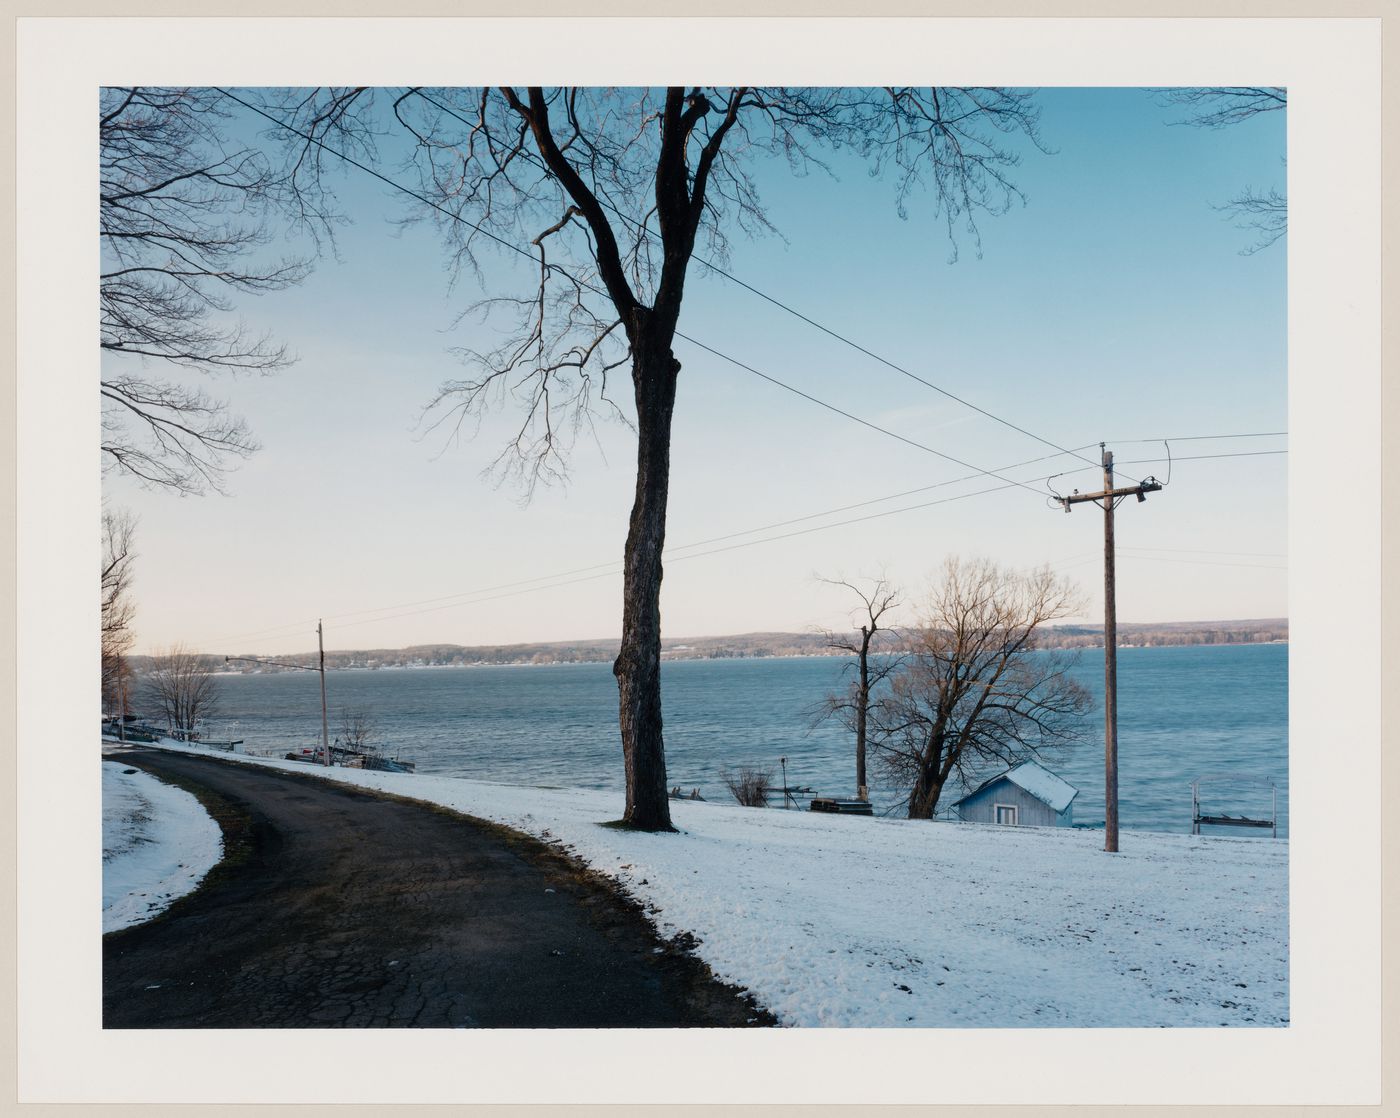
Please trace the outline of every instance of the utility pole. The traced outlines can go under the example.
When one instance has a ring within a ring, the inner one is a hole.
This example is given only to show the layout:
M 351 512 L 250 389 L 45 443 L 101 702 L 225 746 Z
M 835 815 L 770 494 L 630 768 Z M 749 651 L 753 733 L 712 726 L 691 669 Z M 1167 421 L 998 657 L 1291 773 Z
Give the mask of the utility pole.
M 318 619 L 318 640 L 320 683 L 323 727 L 323 744 L 324 764 L 329 767 L 331 763 L 331 757 L 329 744 L 325 673 L 325 662 L 322 621 Z
M 245 662 L 300 670 L 319 671 L 323 730 L 323 764 L 327 767 L 333 765 L 329 746 L 324 653 L 322 621 L 318 619 L 318 635 L 319 667 L 312 667 L 305 665 L 260 658 L 246 657 L 224 657 L 225 663 L 238 662 Z
M 1104 641 L 1105 692 L 1105 852 L 1119 852 L 1116 645 L 1116 592 L 1114 511 L 1118 503 L 1128 496 L 1135 496 L 1140 503 L 1146 500 L 1146 493 L 1160 491 L 1163 485 L 1150 476 L 1134 486 L 1114 489 L 1113 480 L 1113 455 L 1100 443 L 1105 486 L 1100 493 L 1081 494 L 1076 491 L 1070 496 L 1057 498 L 1067 514 L 1073 504 L 1091 501 L 1101 506 L 1105 513 L 1104 538 L 1104 584 L 1105 606 Z

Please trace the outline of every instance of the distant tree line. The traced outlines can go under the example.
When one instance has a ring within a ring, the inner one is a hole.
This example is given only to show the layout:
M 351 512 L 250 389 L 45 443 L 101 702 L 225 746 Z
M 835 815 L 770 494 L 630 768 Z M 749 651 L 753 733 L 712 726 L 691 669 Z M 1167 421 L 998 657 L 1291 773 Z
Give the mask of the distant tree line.
M 338 670 L 391 668 L 570 663 L 610 663 L 617 656 L 617 640 L 477 646 L 438 644 L 392 649 L 326 651 L 326 667 Z M 799 656 L 843 656 L 848 651 L 830 645 L 827 633 L 763 633 L 675 639 L 661 649 L 664 660 L 736 659 Z M 1285 618 L 1255 621 L 1119 625 L 1120 646 L 1234 645 L 1288 640 L 1288 623 Z M 1048 650 L 1101 647 L 1102 631 L 1096 626 L 1044 626 L 1037 646 Z M 890 656 L 906 649 L 907 638 L 883 629 L 872 637 L 869 648 L 871 656 Z M 134 669 L 141 672 L 151 657 L 128 657 Z M 299 657 L 311 665 L 315 654 L 307 649 Z M 236 668 L 245 671 L 275 671 L 279 668 Z M 260 651 L 245 650 L 247 655 L 260 656 Z M 217 658 L 219 670 L 223 670 L 222 657 Z

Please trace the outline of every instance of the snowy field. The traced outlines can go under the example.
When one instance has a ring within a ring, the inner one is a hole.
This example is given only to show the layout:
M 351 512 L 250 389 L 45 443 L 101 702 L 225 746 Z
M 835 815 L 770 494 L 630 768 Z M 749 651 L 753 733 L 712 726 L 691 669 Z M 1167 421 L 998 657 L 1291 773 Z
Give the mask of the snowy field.
M 236 759 L 396 793 L 499 822 L 556 843 L 610 877 L 645 906 L 663 937 L 689 933 L 717 976 L 749 989 L 788 1026 L 878 1026 L 1279 1026 L 1288 1024 L 1288 844 L 1284 841 L 1123 832 L 1119 855 L 1105 854 L 1101 832 L 914 822 L 675 801 L 671 810 L 680 834 L 640 834 L 597 825 L 621 815 L 621 797 L 614 793 L 534 789 L 443 777 L 320 768 L 296 762 Z
M 153 918 L 180 897 L 192 891 L 222 856 L 222 837 L 219 827 L 194 797 L 141 771 L 127 772 L 119 760 L 103 760 L 102 769 L 103 840 L 103 933 L 115 931 Z

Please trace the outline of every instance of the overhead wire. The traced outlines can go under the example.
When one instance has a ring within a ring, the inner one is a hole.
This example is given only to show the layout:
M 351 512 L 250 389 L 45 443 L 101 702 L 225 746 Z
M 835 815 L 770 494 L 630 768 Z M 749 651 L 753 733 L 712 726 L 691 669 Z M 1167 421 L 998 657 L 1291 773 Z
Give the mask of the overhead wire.
M 1175 554 L 1196 554 L 1283 559 L 1287 558 L 1286 553 L 1265 553 L 1230 551 L 1211 549 L 1196 549 L 1126 546 L 1119 546 L 1117 550 L 1126 552 L 1137 551 L 1168 552 Z
M 977 405 L 883 356 L 744 280 L 699 253 L 693 253 L 691 259 L 707 269 L 821 332 L 892 370 L 991 420 L 1060 452 L 1094 465 L 1091 459 L 1085 458 L 1075 450 L 1070 450 L 1007 419 Z M 625 213 L 604 196 L 598 196 L 599 203 L 623 221 L 650 238 L 660 235 L 648 225 Z M 425 93 L 420 87 L 404 87 L 409 91 L 470 128 L 473 124 L 450 107 Z M 547 170 L 542 160 L 522 147 L 520 155 L 537 167 Z
M 670 556 L 673 562 L 722 552 L 921 509 L 971 497 L 1018 487 L 1040 494 L 1025 482 L 1006 478 L 999 471 L 981 469 L 967 462 L 905 437 L 842 409 L 755 368 L 684 333 L 676 331 L 678 337 L 755 376 L 861 425 L 911 446 L 975 471 L 972 475 L 922 488 L 927 489 L 984 476 L 1003 481 L 1003 485 L 956 496 L 815 527 L 684 556 Z M 1054 449 L 1060 454 L 1076 457 L 1094 467 L 1098 466 L 1079 452 L 1094 444 L 1072 450 L 1063 447 L 980 407 L 888 360 L 720 268 L 702 257 L 696 257 L 699 263 L 801 320 L 875 360 L 972 410 Z M 219 87 L 212 87 L 221 95 L 348 164 L 451 219 L 469 227 L 488 239 L 536 263 L 535 258 L 524 248 L 457 214 L 348 155 L 297 129 L 255 105 Z M 434 606 L 439 609 L 476 604 L 502 597 L 571 585 L 578 582 L 615 575 L 620 564 L 596 564 L 565 573 L 586 575 L 563 582 L 552 582 L 562 576 L 557 574 L 500 585 L 491 590 L 510 590 L 511 593 L 459 602 L 454 600 L 479 593 L 465 592 L 442 599 L 427 599 L 424 604 L 431 605 L 444 600 L 452 604 Z M 747 530 L 690 545 L 682 545 L 682 550 L 723 539 L 730 539 L 887 500 L 921 491 L 912 490 L 905 493 L 861 502 L 831 512 L 814 514 L 762 528 Z M 1287 434 L 1276 432 L 1182 437 L 1174 441 L 1256 437 Z M 390 613 L 382 616 L 349 623 L 341 628 L 395 619 L 412 613 Z M 293 629 L 291 624 L 227 639 L 248 639 Z M 1246 454 L 1194 455 L 1179 461 L 1250 456 Z M 332 616 L 332 620 L 383 612 L 396 606 Z M 1143 459 L 1121 464 L 1151 463 L 1161 459 Z M 1073 471 L 1064 471 L 1038 480 L 1046 481 Z M 607 294 L 588 284 L 582 285 L 602 296 Z M 1162 440 L 1118 440 L 1126 443 L 1158 441 Z M 1286 451 L 1262 451 L 1260 455 L 1286 453 Z M 625 217 L 609 203 L 605 203 L 614 212 Z M 551 583 L 545 587 L 530 585 L 543 582 Z M 1048 455 L 1030 462 L 1039 461 L 1058 455 Z M 1017 466 L 1000 468 L 1005 472 Z M 425 608 L 414 613 L 433 611 Z M 427 100 L 433 100 L 414 90 Z
M 607 563 L 505 584 L 417 602 L 328 616 L 332 621 L 357 617 L 363 619 L 346 621 L 336 627 L 344 629 L 457 608 L 463 608 L 536 592 L 557 589 L 619 575 L 622 570 L 622 562 Z M 798 537 L 832 529 L 863 523 L 1012 489 L 1015 485 L 1008 483 L 952 496 L 814 526 L 683 555 L 675 555 L 670 547 L 665 552 L 667 563 L 672 564 Z M 686 545 L 678 545 L 680 549 L 691 549 L 745 535 L 750 535 L 836 513 L 874 504 L 972 478 L 961 478 L 915 490 L 845 506 L 840 509 L 806 516 Z M 1223 564 L 1200 560 L 1163 560 L 1167 561 L 1266 569 L 1287 569 L 1255 564 Z M 1153 559 L 1152 556 L 1129 555 L 1129 558 Z M 362 617 L 368 613 L 379 613 L 383 616 Z M 219 638 L 223 641 L 240 638 Z
M 1219 561 L 1180 559 L 1158 556 L 1153 556 L 1137 554 L 1127 554 L 1122 557 L 1132 560 L 1138 560 L 1181 564 L 1219 566 L 1258 570 L 1274 570 L 1285 571 L 1289 568 L 1284 566 L 1269 564 L 1233 563 Z
M 1272 437 L 1287 437 L 1288 431 L 1276 431 L 1274 432 L 1256 432 L 1186 436 L 1174 436 L 1166 438 L 1130 439 L 1122 439 L 1108 440 L 1115 445 L 1125 445 L 1164 442 L 1180 442 Z
M 538 265 L 538 260 L 526 249 L 492 232 L 321 141 L 221 87 L 210 87 L 219 94 L 373 177 L 451 219 L 474 230 L 494 242 Z M 968 462 L 932 448 L 849 413 L 775 377 L 764 373 L 678 330 L 677 336 L 762 379 L 866 427 L 918 449 L 971 469 L 978 469 Z M 583 289 L 606 298 L 609 293 L 573 276 L 573 282 Z M 1018 485 L 990 470 L 981 470 L 980 473 Z M 1037 496 L 1039 492 L 1023 485 Z
M 328 615 L 322 618 L 217 638 L 213 643 L 276 635 L 287 629 L 299 631 L 306 625 L 321 620 L 337 621 L 386 611 L 453 602 L 459 599 L 527 586 L 536 583 L 620 567 L 616 560 L 497 585 L 399 604 Z M 683 558 L 676 553 L 794 525 L 946 487 L 985 476 L 982 471 L 809 514 L 683 544 L 669 545 L 665 554 L 673 561 Z M 1062 455 L 1052 454 L 1029 459 L 999 468 L 1007 471 L 1038 463 Z M 1010 487 L 1001 485 L 995 491 Z

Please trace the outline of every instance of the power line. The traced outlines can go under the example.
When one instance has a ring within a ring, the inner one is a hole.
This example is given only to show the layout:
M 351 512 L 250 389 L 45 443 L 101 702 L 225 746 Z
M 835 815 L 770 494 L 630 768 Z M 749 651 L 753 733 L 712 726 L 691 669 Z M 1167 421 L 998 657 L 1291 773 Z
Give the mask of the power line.
M 1014 482 L 986 489 L 850 519 L 796 530 L 778 535 L 733 544 L 683 556 L 668 556 L 668 562 L 672 564 L 768 543 L 776 542 L 831 529 L 874 520 L 1015 488 Z M 621 561 L 609 565 L 612 569 L 560 582 L 522 588 L 505 593 L 473 598 L 466 601 L 451 602 L 347 623 L 337 627 L 343 629 L 456 608 L 466 607 L 540 591 L 558 589 L 584 582 L 621 575 L 623 567 Z
M 742 279 L 697 252 L 691 258 L 711 271 L 803 322 L 875 361 L 981 415 L 1064 454 L 1079 458 L 1091 465 L 1096 465 L 1093 461 L 979 406 L 877 353 Z M 600 196 L 599 201 L 602 206 L 647 236 L 655 238 L 658 234 L 647 225 L 626 214 L 605 197 Z M 418 87 L 405 87 L 411 92 L 470 128 L 473 124 L 454 110 L 426 94 Z M 522 147 L 518 153 L 535 166 L 547 169 L 541 159 Z
M 665 553 L 674 560 L 679 558 L 675 553 L 790 526 L 914 495 L 976 479 L 986 475 L 979 471 L 970 474 L 805 515 L 682 544 L 668 545 Z M 388 611 L 438 604 L 552 580 L 619 567 L 617 560 L 426 599 L 330 615 L 326 615 L 326 619 L 335 621 Z M 307 621 L 235 634 L 204 643 L 217 643 L 277 635 L 291 635 L 311 622 Z M 1003 472 L 1045 461 L 1062 455 L 1050 454 L 1000 467 Z
M 1195 565 L 1223 566 L 1256 570 L 1272 570 L 1287 571 L 1287 566 L 1264 564 L 1234 563 L 1215 561 L 1182 559 L 1134 554 L 1125 556 L 1125 558 L 1136 560 Z
M 726 540 L 833 515 L 868 506 L 919 494 L 925 492 L 985 476 L 979 472 L 904 491 L 790 519 L 759 527 L 735 532 L 687 545 L 676 545 L 676 550 L 684 550 Z M 1003 472 L 1063 456 L 1059 453 L 1042 456 L 999 468 Z
M 1104 440 L 1110 442 L 1132 444 L 1218 440 L 1248 438 L 1285 437 L 1289 434 L 1286 430 L 1274 432 L 1256 432 L 1229 434 L 1218 434 L 1150 439 L 1138 439 Z
M 302 132 L 265 111 L 220 87 L 212 87 L 216 92 L 310 143 L 455 221 L 535 263 L 539 263 L 528 251 L 403 185 L 317 139 L 314 135 Z M 856 416 L 739 361 L 677 330 L 675 335 L 761 378 L 862 425 L 914 447 L 971 469 L 978 468 L 962 460 L 916 442 Z M 580 287 L 604 298 L 609 298 L 608 293 L 576 277 L 573 281 Z M 982 469 L 980 473 L 1009 481 L 992 471 Z M 1027 486 L 1023 486 L 1038 496 L 1043 495 Z M 1013 486 L 1021 483 L 1007 482 Z
M 676 330 L 676 336 L 756 376 L 837 414 L 913 447 L 970 469 L 979 469 L 963 460 L 900 435 L 876 424 L 856 416 L 784 382 L 768 375 L 681 332 Z M 979 470 L 980 474 L 993 477 L 1012 485 L 1026 489 L 1039 497 L 1044 496 L 1040 492 L 1025 484 L 1005 477 L 993 470 Z
M 214 87 L 216 92 L 279 127 L 329 153 L 400 192 L 414 198 L 424 205 L 473 230 L 490 240 L 534 262 L 534 257 L 525 249 L 464 218 L 353 158 L 327 145 L 313 135 L 304 133 L 254 105 L 222 88 Z M 1049 446 L 1064 454 L 1080 457 L 1077 452 L 1067 450 L 972 404 L 876 354 L 713 265 L 701 257 L 701 263 L 755 294 L 868 356 L 981 414 Z M 771 383 L 848 419 L 919 449 L 971 469 L 978 469 L 962 460 L 914 441 L 848 412 L 767 374 L 696 339 L 677 331 L 677 336 L 722 359 Z M 1008 479 L 993 470 L 979 470 L 975 476 L 990 476 L 1006 483 L 1001 486 L 909 507 L 887 511 L 836 523 L 803 529 L 772 537 L 735 544 L 674 559 L 696 558 L 850 524 L 857 523 L 1010 488 L 1020 487 L 1042 495 L 1024 482 Z M 410 615 L 399 613 L 368 619 L 350 624 L 368 624 Z M 550 585 L 514 590 L 512 594 L 526 593 L 572 583 L 557 583 Z M 605 298 L 607 294 L 591 284 L 575 279 L 582 288 Z M 614 571 L 605 571 L 600 574 L 590 574 L 573 582 L 610 576 Z M 1197 458 L 1220 458 L 1245 456 L 1224 454 L 1197 456 Z M 430 612 L 434 609 L 453 608 L 449 606 L 434 606 L 417 612 Z M 478 604 L 473 601 L 458 603 L 463 605 Z M 1203 439 L 1223 436 L 1198 436 Z M 539 579 L 525 582 L 542 582 L 547 580 Z M 617 210 L 604 200 L 610 209 Z M 1263 454 L 1284 452 L 1257 452 Z
M 462 606 L 469 606 L 541 590 L 560 588 L 621 573 L 621 562 L 612 561 L 432 598 L 326 616 L 326 620 L 339 621 L 376 613 L 385 615 L 347 622 L 337 628 L 351 627 Z M 820 525 L 808 529 L 688 555 L 675 555 L 676 551 L 686 551 L 863 508 L 986 476 L 981 471 L 968 475 L 827 510 L 666 548 L 667 562 L 678 562 L 810 533 L 919 510 L 953 501 L 1014 488 L 1011 483 L 935 501 L 925 502 L 866 516 Z M 290 636 L 310 625 L 310 621 L 243 633 L 199 643 L 218 644 L 261 637 Z M 1052 454 L 1001 467 L 1003 472 L 1060 456 Z M 1037 478 L 1032 482 L 1042 482 L 1081 470 L 1077 469 Z M 1233 457 L 1227 454 L 1202 457 Z
M 893 500 L 911 496 L 986 476 L 981 470 L 967 475 L 780 521 L 683 544 L 668 545 L 666 551 L 673 561 L 682 558 L 675 553 L 814 520 Z M 530 584 L 615 568 L 616 560 L 487 587 L 382 607 L 376 607 L 326 616 L 327 620 L 337 621 L 381 612 L 450 602 L 463 598 L 526 586 Z M 311 623 L 304 621 L 218 638 L 213 643 L 293 634 Z M 1057 453 L 1026 460 L 998 468 L 1004 472 L 1062 456 Z
M 1286 559 L 1288 555 L 1281 553 L 1264 553 L 1229 551 L 1202 549 L 1191 549 L 1148 547 L 1120 547 L 1119 551 L 1143 551 L 1164 552 L 1180 554 L 1199 554 Z
M 1237 452 L 1177 457 L 1173 456 L 1170 460 L 1175 462 L 1262 456 L 1283 455 L 1289 452 L 1284 449 L 1278 450 Z M 1165 458 L 1151 458 L 1147 459 L 1131 460 L 1131 464 L 1154 464 L 1169 460 Z

